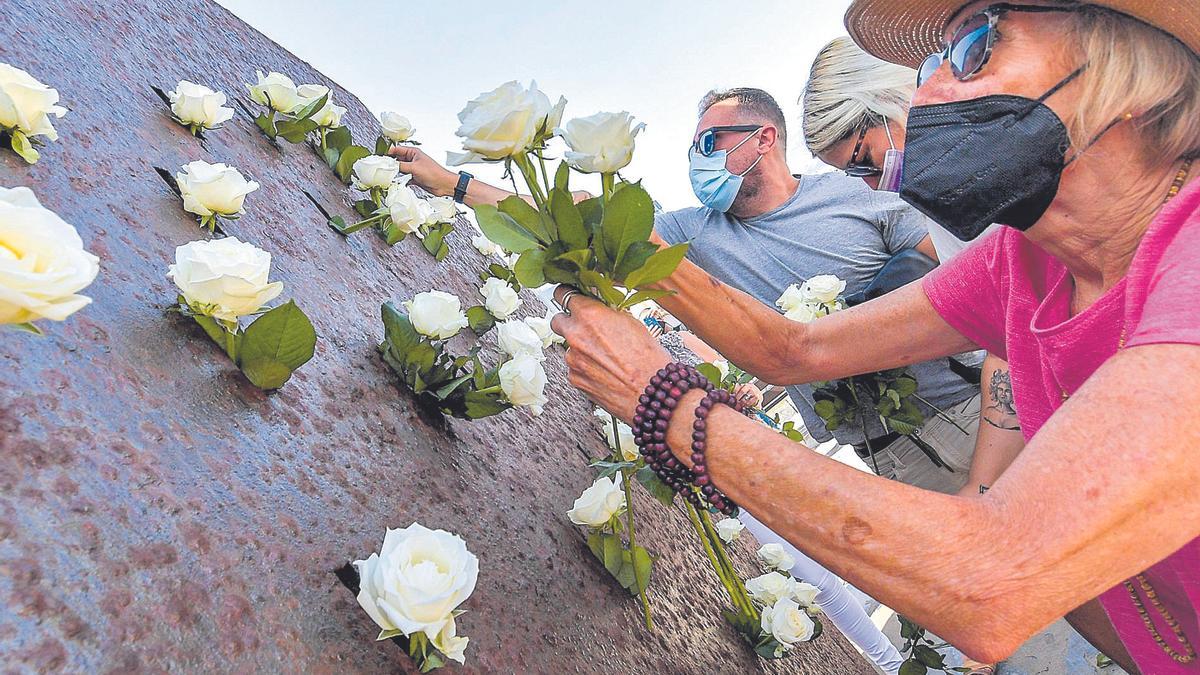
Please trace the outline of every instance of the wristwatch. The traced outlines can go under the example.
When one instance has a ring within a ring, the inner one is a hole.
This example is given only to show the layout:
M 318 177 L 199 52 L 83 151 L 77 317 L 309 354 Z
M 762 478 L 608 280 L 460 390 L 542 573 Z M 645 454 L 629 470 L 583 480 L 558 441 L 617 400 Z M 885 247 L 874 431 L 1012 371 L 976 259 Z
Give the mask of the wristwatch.
M 464 203 L 468 185 L 471 179 L 474 178 L 473 175 L 464 171 L 459 171 L 459 178 L 453 194 L 453 201 L 460 203 Z

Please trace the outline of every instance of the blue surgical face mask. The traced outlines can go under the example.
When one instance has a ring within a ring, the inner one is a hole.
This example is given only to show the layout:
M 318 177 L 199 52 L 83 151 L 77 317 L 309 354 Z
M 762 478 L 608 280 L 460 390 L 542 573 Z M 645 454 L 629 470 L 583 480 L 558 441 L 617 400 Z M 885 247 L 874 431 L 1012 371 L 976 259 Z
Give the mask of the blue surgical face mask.
M 702 155 L 693 147 L 689 152 L 689 173 L 694 194 L 703 205 L 716 211 L 724 213 L 731 208 L 742 186 L 743 178 L 762 160 L 762 154 L 742 174 L 734 174 L 726 168 L 727 155 L 758 134 L 752 134 L 729 150 L 718 150 L 707 156 Z

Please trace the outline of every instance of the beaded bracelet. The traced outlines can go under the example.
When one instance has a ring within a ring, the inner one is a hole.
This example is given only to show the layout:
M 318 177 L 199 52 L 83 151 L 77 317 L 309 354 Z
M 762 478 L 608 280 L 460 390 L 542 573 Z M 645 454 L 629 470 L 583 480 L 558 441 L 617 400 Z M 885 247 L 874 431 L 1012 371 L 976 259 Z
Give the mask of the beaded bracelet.
M 634 440 L 647 464 L 663 482 L 699 509 L 704 507 L 701 496 L 717 510 L 731 516 L 737 513 L 738 507 L 712 484 L 705 460 L 707 419 L 714 405 L 725 404 L 742 413 L 742 404 L 733 402 L 733 397 L 726 391 L 718 389 L 694 367 L 672 362 L 655 374 L 639 398 L 633 421 Z M 694 387 L 702 389 L 707 393 L 696 410 L 691 444 L 693 468 L 689 469 L 675 458 L 665 442 L 670 421 L 681 398 Z

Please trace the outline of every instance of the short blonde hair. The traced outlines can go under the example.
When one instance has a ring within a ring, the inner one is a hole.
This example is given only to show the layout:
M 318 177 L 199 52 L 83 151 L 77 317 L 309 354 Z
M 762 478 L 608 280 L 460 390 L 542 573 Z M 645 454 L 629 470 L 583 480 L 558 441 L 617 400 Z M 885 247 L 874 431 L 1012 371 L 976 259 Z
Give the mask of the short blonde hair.
M 820 153 L 862 128 L 877 126 L 888 120 L 903 122 L 906 118 L 916 86 L 916 73 L 912 69 L 884 61 L 866 53 L 846 35 L 835 39 L 823 47 L 814 61 L 801 101 L 803 108 L 802 125 L 807 147 L 814 154 Z
M 1145 157 L 1171 161 L 1200 157 L 1200 58 L 1185 45 L 1164 32 L 1129 16 L 1088 4 L 1069 14 L 1068 30 L 1079 50 L 1078 59 L 1090 65 L 1079 81 L 1083 88 L 1078 108 L 1068 125 L 1075 148 L 1084 148 L 1110 124 L 1132 113 L 1138 129 L 1145 137 Z

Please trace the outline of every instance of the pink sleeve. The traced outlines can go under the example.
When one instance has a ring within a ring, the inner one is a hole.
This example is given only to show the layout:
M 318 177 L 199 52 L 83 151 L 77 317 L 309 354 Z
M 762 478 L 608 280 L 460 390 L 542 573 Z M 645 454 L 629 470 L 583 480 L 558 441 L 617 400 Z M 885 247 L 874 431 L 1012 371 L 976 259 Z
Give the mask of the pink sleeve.
M 1005 232 L 1001 230 L 985 237 L 948 262 L 938 267 L 923 279 L 923 289 L 934 308 L 943 319 L 967 338 L 993 354 L 1005 358 L 1003 299 L 1001 293 L 1004 255 L 1003 251 Z
M 1182 226 L 1174 238 L 1166 246 L 1158 264 L 1148 276 L 1141 319 L 1127 341 L 1128 346 L 1169 343 L 1200 345 L 1200 312 L 1196 311 L 1200 303 L 1200 211 L 1196 211 Z

